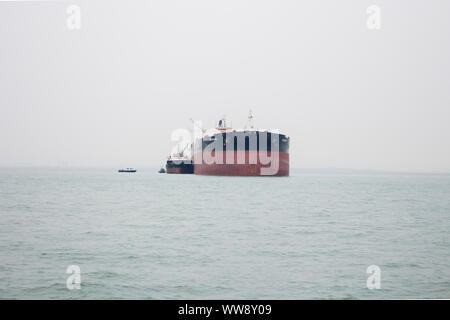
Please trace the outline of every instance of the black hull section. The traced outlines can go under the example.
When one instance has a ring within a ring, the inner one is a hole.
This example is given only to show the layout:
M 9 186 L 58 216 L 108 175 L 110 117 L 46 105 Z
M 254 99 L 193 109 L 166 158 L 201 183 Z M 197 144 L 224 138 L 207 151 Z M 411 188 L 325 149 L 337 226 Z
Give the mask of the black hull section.
M 166 173 L 171 174 L 193 174 L 194 172 L 194 166 L 192 162 L 190 161 L 182 161 L 180 164 L 179 161 L 168 160 L 166 164 Z

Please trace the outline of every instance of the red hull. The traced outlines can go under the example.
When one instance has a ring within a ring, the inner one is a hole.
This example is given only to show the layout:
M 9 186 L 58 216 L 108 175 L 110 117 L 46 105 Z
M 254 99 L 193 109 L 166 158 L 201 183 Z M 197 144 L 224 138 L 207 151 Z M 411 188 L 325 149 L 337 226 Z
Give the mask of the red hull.
M 289 154 L 285 152 L 268 152 L 267 156 L 270 162 L 261 158 L 257 151 L 237 151 L 243 153 L 242 156 L 242 161 L 245 153 L 245 162 L 241 163 L 238 163 L 238 156 L 236 151 L 221 151 L 216 154 L 213 150 L 211 157 L 216 157 L 216 163 L 209 164 L 211 159 L 202 158 L 202 154 L 198 154 L 194 156 L 194 174 L 205 175 L 221 175 L 244 176 L 289 176 Z M 227 152 L 230 159 L 234 159 L 231 163 L 227 163 Z M 250 159 L 256 159 L 255 163 L 251 163 Z

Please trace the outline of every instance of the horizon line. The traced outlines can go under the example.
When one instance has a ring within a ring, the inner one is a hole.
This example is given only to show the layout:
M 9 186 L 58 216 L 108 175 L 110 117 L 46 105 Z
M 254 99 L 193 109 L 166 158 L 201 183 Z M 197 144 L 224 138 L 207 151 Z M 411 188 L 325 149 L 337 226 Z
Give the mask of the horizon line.
M 441 174 L 446 175 L 450 174 L 450 171 L 426 171 L 422 170 L 414 171 L 409 170 L 407 171 L 384 169 L 374 169 L 366 168 L 362 169 L 339 167 L 291 167 L 290 170 L 295 171 L 303 171 L 317 173 L 325 172 L 330 173 L 354 173 L 377 174 Z M 98 168 L 111 169 L 119 169 L 124 166 L 117 166 L 112 164 L 102 165 L 77 165 L 39 164 L 0 164 L 0 169 L 19 168 L 31 168 L 76 169 L 94 169 Z M 127 165 L 126 167 L 131 167 L 136 168 L 140 167 L 149 169 L 150 168 L 154 169 L 162 167 L 160 165 L 150 164 L 140 164 L 132 166 Z

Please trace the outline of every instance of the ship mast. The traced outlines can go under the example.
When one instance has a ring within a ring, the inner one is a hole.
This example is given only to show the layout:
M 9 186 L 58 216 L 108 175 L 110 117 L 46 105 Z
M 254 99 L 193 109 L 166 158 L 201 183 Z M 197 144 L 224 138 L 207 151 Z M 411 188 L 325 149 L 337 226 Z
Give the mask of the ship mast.
M 253 117 L 254 119 L 254 115 L 251 110 L 250 108 L 249 110 L 248 119 L 247 123 L 245 127 L 245 129 L 249 128 L 252 129 L 254 128 Z

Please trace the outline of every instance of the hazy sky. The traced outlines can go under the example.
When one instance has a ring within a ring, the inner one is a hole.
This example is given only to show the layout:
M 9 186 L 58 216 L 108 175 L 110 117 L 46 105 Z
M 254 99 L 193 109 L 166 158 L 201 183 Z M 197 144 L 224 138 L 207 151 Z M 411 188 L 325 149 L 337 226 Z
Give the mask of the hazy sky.
M 170 139 L 173 129 L 192 127 L 189 118 L 200 120 L 209 127 L 224 114 L 238 127 L 244 127 L 249 107 L 255 112 L 255 125 L 264 128 L 277 128 L 291 137 L 290 153 L 291 167 L 304 168 L 338 167 L 410 171 L 450 171 L 450 0 L 418 1 L 254 0 L 105 1 L 104 0 L 62 2 L 0 2 L 0 165 L 30 165 L 117 166 L 162 165 L 174 144 Z M 68 16 L 66 9 L 72 3 L 81 7 L 81 30 L 69 30 L 66 23 Z M 368 5 L 377 4 L 381 10 L 381 30 L 369 30 L 366 25 Z

